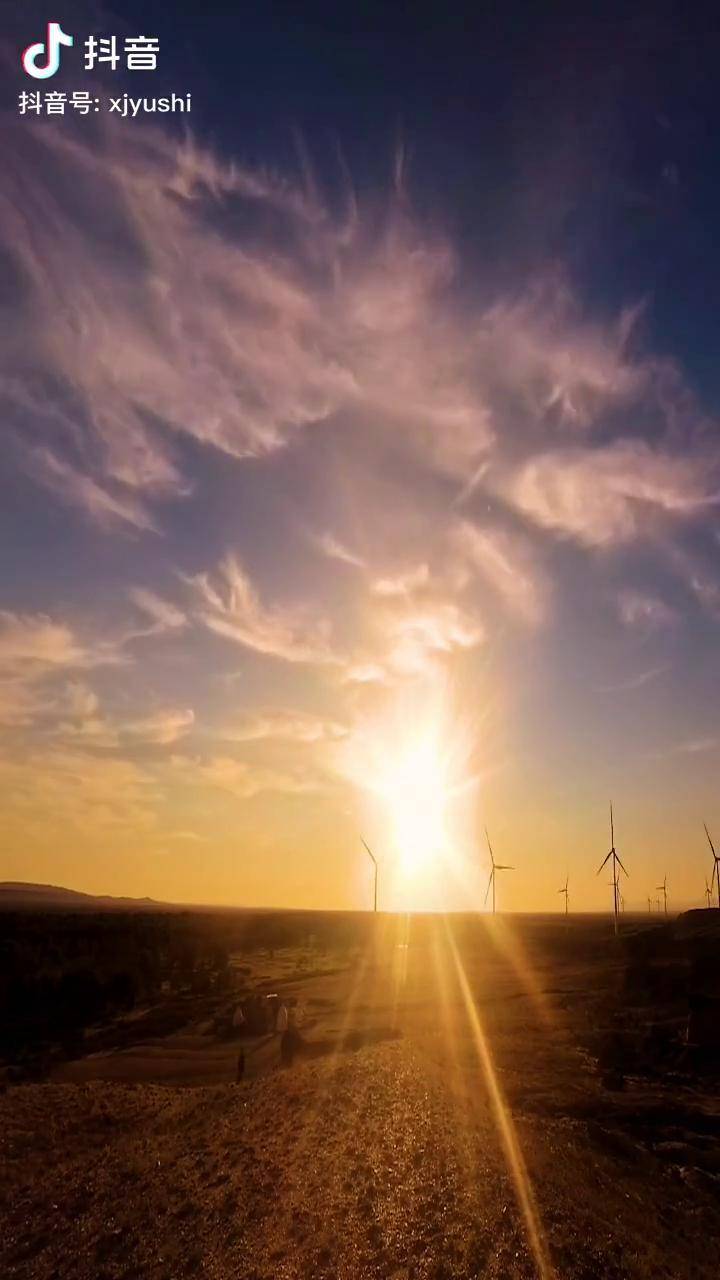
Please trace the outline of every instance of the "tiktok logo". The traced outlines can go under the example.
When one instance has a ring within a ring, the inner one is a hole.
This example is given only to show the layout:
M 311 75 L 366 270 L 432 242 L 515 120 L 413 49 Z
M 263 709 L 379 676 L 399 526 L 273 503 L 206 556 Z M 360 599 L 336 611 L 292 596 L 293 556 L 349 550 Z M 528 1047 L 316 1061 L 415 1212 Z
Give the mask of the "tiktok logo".
M 34 78 L 45 79 L 52 77 L 58 70 L 60 65 L 60 45 L 72 46 L 74 42 L 74 37 L 64 33 L 58 22 L 49 22 L 47 26 L 47 44 L 37 42 L 27 47 L 22 56 L 22 64 L 26 73 Z M 38 65 L 38 60 L 46 54 L 46 61 L 44 65 Z

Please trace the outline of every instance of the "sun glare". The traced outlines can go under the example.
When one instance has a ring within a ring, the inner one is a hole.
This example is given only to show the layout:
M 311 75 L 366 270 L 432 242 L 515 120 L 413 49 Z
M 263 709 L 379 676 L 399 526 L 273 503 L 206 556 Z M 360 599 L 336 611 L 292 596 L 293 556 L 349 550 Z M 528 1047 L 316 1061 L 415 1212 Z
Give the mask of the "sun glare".
M 441 909 L 461 903 L 464 885 L 475 876 L 477 857 L 475 836 L 477 779 L 471 772 L 472 735 L 467 724 L 455 712 L 446 688 L 434 683 L 405 696 L 363 726 L 347 745 L 346 770 L 365 795 L 366 822 L 373 837 L 373 848 L 381 866 L 381 907 L 392 910 Z
M 417 741 L 411 740 L 402 748 L 397 758 L 389 762 L 385 779 L 377 783 L 376 790 L 386 809 L 390 840 L 403 876 L 408 879 L 421 874 L 435 860 L 444 856 L 448 850 L 449 840 L 447 825 L 450 789 L 446 775 L 447 761 L 432 734 L 426 731 Z

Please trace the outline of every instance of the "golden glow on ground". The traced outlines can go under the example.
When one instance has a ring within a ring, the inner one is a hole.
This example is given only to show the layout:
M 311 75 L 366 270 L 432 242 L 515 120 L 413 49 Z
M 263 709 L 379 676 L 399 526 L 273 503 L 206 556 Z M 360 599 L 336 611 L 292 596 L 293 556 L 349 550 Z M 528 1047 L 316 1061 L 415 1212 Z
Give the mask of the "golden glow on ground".
M 549 1259 L 546 1240 L 533 1189 L 512 1117 L 501 1088 L 494 1062 L 491 1046 L 482 1021 L 478 1005 L 473 996 L 470 983 L 451 930 L 446 919 L 446 937 L 467 1017 L 490 1099 L 497 1131 L 502 1144 L 507 1166 L 514 1183 L 518 1203 L 524 1219 L 528 1241 L 535 1260 L 540 1280 L 552 1280 L 554 1272 Z
M 487 1103 L 523 1222 L 527 1243 L 534 1259 L 538 1280 L 557 1280 L 535 1192 L 516 1125 L 502 1085 L 502 1061 L 496 1066 L 496 1052 L 477 994 L 490 991 L 481 972 L 497 976 L 510 960 L 521 987 L 534 999 L 537 980 L 530 962 L 519 950 L 519 936 L 497 918 L 478 923 L 478 937 L 468 948 L 467 936 L 458 943 L 452 918 L 436 916 L 425 938 L 432 964 L 421 940 L 418 947 L 412 938 L 416 928 L 412 916 L 379 914 L 357 964 L 338 1032 L 336 1056 L 340 1062 L 346 1035 L 357 1025 L 373 1028 L 372 1018 L 365 1022 L 368 1009 L 387 1008 L 388 990 L 392 998 L 391 1028 L 401 1031 L 410 1019 L 417 1047 L 430 1046 L 430 1063 L 438 1058 L 442 1078 L 448 1081 L 457 1104 L 466 1108 L 470 1125 L 478 1102 Z M 313 1125 L 297 1127 L 298 1154 L 312 1151 L 312 1142 L 321 1140 L 323 1117 L 332 1100 L 333 1076 L 317 1073 L 318 1090 L 313 1111 Z M 469 1186 L 478 1180 L 478 1168 L 472 1146 L 458 1148 L 458 1157 L 464 1161 Z M 485 964 L 480 969 L 473 948 L 479 944 L 479 959 L 485 950 Z M 479 1088 L 474 1062 L 478 1064 L 485 1089 Z M 431 1022 L 424 1024 L 417 1010 L 424 1009 Z M 536 1009 L 547 1025 L 549 1010 Z M 488 1198 L 495 1193 L 494 1187 L 487 1187 Z M 436 1019 L 443 1032 L 438 1040 Z M 359 1114 L 353 1123 L 364 1124 Z

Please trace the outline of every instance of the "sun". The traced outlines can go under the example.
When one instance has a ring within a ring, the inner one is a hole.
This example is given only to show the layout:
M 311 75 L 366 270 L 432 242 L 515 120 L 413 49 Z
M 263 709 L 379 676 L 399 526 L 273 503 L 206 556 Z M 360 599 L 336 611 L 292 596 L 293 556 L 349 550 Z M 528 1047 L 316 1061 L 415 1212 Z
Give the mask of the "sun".
M 461 886 L 468 881 L 468 872 L 477 862 L 476 839 L 477 803 L 477 779 L 470 766 L 474 741 L 470 726 L 458 711 L 446 687 L 436 680 L 396 695 L 392 702 L 357 728 L 351 740 L 344 744 L 346 772 L 359 787 L 365 803 L 360 821 L 380 862 L 381 900 L 386 910 L 442 910 L 465 896 Z
M 412 736 L 408 742 L 401 745 L 399 753 L 388 762 L 386 776 L 376 784 L 376 792 L 385 809 L 389 841 L 396 858 L 398 871 L 406 879 L 424 873 L 435 861 L 447 855 L 450 842 L 448 824 L 452 787 L 447 776 L 447 760 L 432 732 L 427 730 L 418 737 Z

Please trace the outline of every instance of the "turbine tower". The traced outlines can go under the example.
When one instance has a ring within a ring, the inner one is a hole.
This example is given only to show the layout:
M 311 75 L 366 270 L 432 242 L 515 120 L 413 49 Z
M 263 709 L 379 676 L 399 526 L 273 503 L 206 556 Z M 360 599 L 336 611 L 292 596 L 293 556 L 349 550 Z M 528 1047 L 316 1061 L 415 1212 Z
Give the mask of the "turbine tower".
M 711 891 L 714 882 L 717 888 L 718 902 L 718 909 L 720 909 L 720 871 L 719 867 L 720 861 L 720 857 L 716 852 L 706 824 L 704 824 L 704 828 L 714 861 L 713 870 L 710 883 Z
M 665 874 L 663 882 L 660 886 L 656 886 L 656 890 L 663 892 L 664 908 L 664 913 L 666 917 L 668 913 L 667 910 L 667 877 Z
M 564 887 L 558 890 L 558 893 L 565 896 L 565 912 L 566 918 L 568 914 L 569 902 L 568 886 L 569 884 L 569 875 L 566 875 L 566 882 Z
M 374 904 L 373 909 L 374 913 L 377 913 L 378 888 L 378 864 L 376 859 L 363 837 L 360 838 L 374 866 Z
M 614 828 L 613 809 L 611 803 L 610 808 L 611 848 L 595 874 L 599 874 L 611 858 L 612 858 L 614 926 L 615 936 L 619 931 L 618 915 L 619 911 L 619 891 L 617 866 L 619 866 L 627 878 L 628 874 L 618 855 L 614 845 Z
M 491 886 L 492 886 L 492 908 L 493 916 L 496 912 L 496 890 L 495 883 L 497 871 L 516 869 L 508 865 L 495 863 L 488 832 L 486 827 L 485 831 L 490 854 L 492 867 L 487 887 L 484 901 L 484 905 L 486 905 Z

